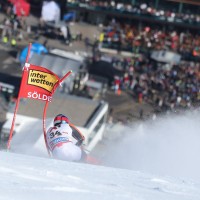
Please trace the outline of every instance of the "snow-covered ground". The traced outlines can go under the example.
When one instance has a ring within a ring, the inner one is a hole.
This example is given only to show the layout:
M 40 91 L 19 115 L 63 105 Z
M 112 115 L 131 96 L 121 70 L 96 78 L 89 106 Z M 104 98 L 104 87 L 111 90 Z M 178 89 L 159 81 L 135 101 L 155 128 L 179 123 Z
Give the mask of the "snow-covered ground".
M 0 155 L 0 199 L 5 200 L 51 200 L 55 199 L 62 200 L 70 199 L 83 200 L 112 200 L 123 200 L 121 199 L 138 200 L 196 200 L 200 199 L 200 182 L 195 182 L 169 177 L 161 177 L 157 175 L 152 175 L 145 173 L 129 170 L 84 164 L 72 163 L 45 158 L 34 157 L 11 153 L 1 152 Z
M 200 158 L 199 154 L 200 150 L 200 115 L 199 111 L 194 111 L 178 116 L 170 116 L 127 127 L 120 127 L 114 126 L 112 136 L 105 141 L 106 145 L 102 152 L 102 160 L 104 166 L 100 166 L 85 164 L 60 161 L 34 155 L 26 155 L 0 151 L 0 199 L 5 200 L 28 200 L 61 199 L 94 200 L 111 199 L 115 200 L 119 199 L 142 200 L 200 200 Z M 113 134 L 117 135 L 115 140 Z

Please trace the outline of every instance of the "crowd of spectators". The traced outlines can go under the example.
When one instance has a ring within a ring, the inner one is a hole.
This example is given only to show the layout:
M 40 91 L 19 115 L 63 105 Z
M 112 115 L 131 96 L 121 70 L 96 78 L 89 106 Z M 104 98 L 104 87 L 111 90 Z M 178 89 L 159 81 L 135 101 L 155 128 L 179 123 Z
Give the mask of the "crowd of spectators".
M 2 7 L 2 12 L 5 13 L 5 17 L 4 18 L 2 22 L 1 20 L 1 41 L 6 44 L 10 44 L 14 46 L 16 45 L 17 40 L 23 40 L 24 38 L 23 32 L 25 31 L 30 32 L 30 26 L 28 27 L 26 23 L 26 17 L 21 16 L 17 16 L 14 11 L 13 6 L 10 4 L 8 4 L 4 7 Z
M 112 87 L 116 94 L 120 95 L 122 90 L 126 90 L 132 94 L 134 99 L 141 103 L 145 101 L 155 106 L 155 110 L 159 112 L 168 111 L 176 111 L 185 108 L 190 108 L 199 105 L 200 101 L 200 72 L 200 65 L 198 62 L 200 54 L 200 35 L 196 32 L 173 29 L 167 29 L 164 27 L 155 28 L 150 24 L 147 26 L 140 28 L 137 27 L 139 26 L 122 23 L 118 23 L 114 18 L 104 29 L 99 38 L 100 46 L 102 47 L 115 49 L 119 51 L 128 51 L 140 56 L 133 58 L 123 58 L 125 59 L 114 58 L 112 62 L 113 66 L 124 71 L 124 76 L 115 76 Z M 157 10 L 144 3 L 136 6 L 130 4 L 118 3 L 114 1 L 88 1 L 81 0 L 79 1 L 69 1 L 67 2 L 78 3 L 80 7 L 85 5 L 97 8 L 117 10 L 121 12 L 128 12 L 142 15 L 158 17 L 163 20 L 167 20 L 171 22 L 181 20 L 186 23 L 200 23 L 200 15 L 196 14 L 178 13 L 166 10 Z M 178 64 L 172 64 L 170 70 L 163 68 L 150 59 L 149 54 L 153 50 L 167 50 L 172 51 L 181 55 L 182 61 Z
M 77 5 L 81 7 L 93 8 L 112 11 L 116 11 L 122 13 L 129 14 L 142 15 L 140 16 L 152 17 L 152 18 L 164 21 L 182 23 L 199 24 L 200 22 L 200 16 L 198 12 L 195 14 L 192 12 L 188 11 L 187 13 L 185 12 L 179 13 L 178 10 L 173 11 L 174 9 L 170 10 L 164 7 L 160 8 L 157 8 L 149 2 L 147 3 L 134 4 L 117 1 L 117 2 L 113 0 L 112 1 L 100 0 L 102 1 L 92 0 L 68 0 L 68 3 L 72 3 Z M 178 4 L 177 2 L 177 6 L 178 8 Z
M 44 36 L 48 38 L 59 40 L 63 43 L 69 44 L 72 39 L 81 40 L 81 34 L 76 34 L 77 38 L 71 38 L 71 34 L 69 28 L 66 24 L 65 22 L 56 25 L 52 22 L 53 23 L 45 23 L 42 19 L 38 20 L 38 24 L 33 26 L 28 19 L 28 17 L 23 15 L 17 15 L 15 11 L 15 7 L 11 3 L 7 2 L 7 3 L 0 5 L 2 15 L 4 18 L 0 23 L 1 42 L 7 45 L 12 45 L 14 40 L 16 46 L 17 42 L 27 40 L 25 39 L 36 41 L 38 40 L 40 36 Z
M 141 56 L 137 58 L 131 58 L 117 59 L 113 60 L 113 66 L 117 67 L 121 66 L 124 71 L 124 77 L 115 77 L 115 81 L 113 83 L 113 88 L 117 94 L 121 94 L 117 91 L 124 90 L 128 91 L 132 94 L 134 99 L 140 103 L 145 102 L 152 104 L 157 112 L 173 111 L 177 111 L 182 109 L 195 107 L 200 105 L 200 63 L 196 62 L 181 61 L 178 65 L 173 65 L 171 69 L 167 70 L 156 64 L 156 63 L 144 56 Z
M 175 110 L 183 108 L 186 108 L 198 105 L 200 101 L 200 64 L 188 58 L 194 57 L 197 58 L 200 56 L 200 34 L 189 32 L 180 32 L 176 30 L 167 30 L 155 29 L 149 26 L 139 29 L 129 24 L 119 24 L 113 19 L 110 24 L 106 27 L 100 36 L 100 42 L 107 47 L 112 46 L 120 51 L 129 49 L 128 50 L 139 55 L 139 57 L 122 59 L 116 58 L 112 60 L 112 63 L 115 68 L 121 68 L 124 73 L 123 77 L 116 76 L 112 86 L 116 93 L 119 94 L 121 90 L 129 91 L 140 104 L 144 101 L 153 104 L 157 111 Z M 150 60 L 148 53 L 152 50 L 169 50 L 178 53 L 182 56 L 182 62 L 172 66 L 171 70 L 164 69 Z M 18 18 L 14 15 L 11 15 L 12 10 L 9 6 L 6 11 L 8 16 L 3 22 L 4 28 L 2 32 L 2 39 L 6 36 L 11 38 L 13 36 L 20 39 L 20 34 L 22 29 L 24 30 L 28 28 L 24 22 L 23 18 Z M 103 6 L 108 5 L 109 7 L 112 3 L 112 1 L 109 3 L 105 1 L 78 1 L 81 3 L 87 3 L 94 6 L 96 4 Z M 119 5 L 115 5 L 118 10 Z
M 141 30 L 135 26 L 132 26 L 128 24 L 120 24 L 113 20 L 109 25 L 105 27 L 99 39 L 103 47 L 107 48 L 116 49 L 120 51 L 128 51 L 134 53 L 140 53 L 149 52 L 152 50 L 169 50 L 178 53 L 182 55 L 183 59 L 187 60 L 190 59 L 197 59 L 200 54 L 200 47 L 199 49 L 200 41 L 200 36 L 198 33 L 186 31 L 169 30 L 155 29 L 148 26 L 145 27 Z

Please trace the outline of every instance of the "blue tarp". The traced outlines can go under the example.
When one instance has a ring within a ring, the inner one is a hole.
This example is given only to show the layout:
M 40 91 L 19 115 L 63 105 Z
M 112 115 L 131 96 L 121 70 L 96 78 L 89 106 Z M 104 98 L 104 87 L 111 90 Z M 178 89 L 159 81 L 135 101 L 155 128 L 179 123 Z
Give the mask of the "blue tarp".
M 40 54 L 44 53 L 48 53 L 48 51 L 46 47 L 39 43 L 33 43 L 31 47 L 30 56 L 31 57 L 33 53 Z M 26 58 L 28 51 L 28 46 L 24 48 L 21 53 L 19 59 L 21 63 L 25 63 Z
M 70 13 L 66 13 L 63 18 L 64 21 L 69 21 L 74 20 L 76 16 L 75 12 L 68 12 Z

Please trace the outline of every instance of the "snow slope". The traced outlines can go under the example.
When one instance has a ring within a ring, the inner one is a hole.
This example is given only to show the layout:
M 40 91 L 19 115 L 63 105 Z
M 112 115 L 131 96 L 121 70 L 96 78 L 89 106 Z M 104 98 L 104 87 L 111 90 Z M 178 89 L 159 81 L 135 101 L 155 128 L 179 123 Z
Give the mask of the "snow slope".
M 42 200 L 46 199 L 51 200 L 55 199 L 64 200 L 68 199 L 85 200 L 112 200 L 110 199 L 117 200 L 150 200 L 196 200 L 200 199 L 200 182 L 192 182 L 169 177 L 161 177 L 130 170 L 111 168 L 100 166 L 96 166 L 87 164 L 73 163 L 55 160 L 48 158 L 42 158 L 6 152 L 0 152 L 0 199 L 5 200 Z
M 121 200 L 125 199 L 136 200 L 200 200 L 200 158 L 199 154 L 200 150 L 200 110 L 193 110 L 176 116 L 172 115 L 165 116 L 153 121 L 148 121 L 143 123 L 131 125 L 129 127 L 121 126 L 114 126 L 110 130 L 110 135 L 105 138 L 103 147 L 100 151 L 101 158 L 104 166 L 99 166 L 54 160 L 47 157 L 39 157 L 38 152 L 30 152 L 34 155 L 25 155 L 27 151 L 26 145 L 22 147 L 18 153 L 4 152 L 0 151 L 0 200 L 32 200 L 59 199 L 96 200 L 100 199 L 109 200 Z

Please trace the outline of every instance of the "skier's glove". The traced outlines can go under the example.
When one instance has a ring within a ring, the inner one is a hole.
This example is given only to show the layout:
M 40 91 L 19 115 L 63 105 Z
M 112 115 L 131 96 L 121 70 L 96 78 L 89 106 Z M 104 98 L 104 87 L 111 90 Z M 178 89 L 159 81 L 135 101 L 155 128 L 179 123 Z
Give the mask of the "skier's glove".
M 81 146 L 84 140 L 83 139 L 79 139 L 81 140 L 77 141 L 76 146 Z

